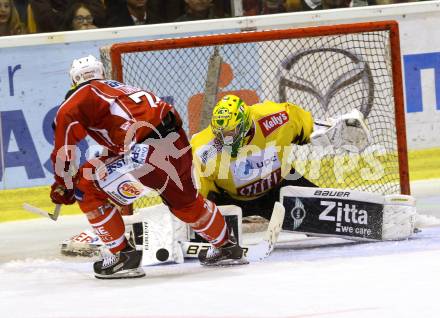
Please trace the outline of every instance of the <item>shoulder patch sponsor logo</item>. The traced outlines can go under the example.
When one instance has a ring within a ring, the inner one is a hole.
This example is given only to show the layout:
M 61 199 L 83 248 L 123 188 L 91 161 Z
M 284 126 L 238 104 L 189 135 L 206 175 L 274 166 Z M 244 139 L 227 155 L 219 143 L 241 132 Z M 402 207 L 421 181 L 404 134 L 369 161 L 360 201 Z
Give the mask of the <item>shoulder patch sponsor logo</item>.
M 261 129 L 264 136 L 265 137 L 266 137 L 276 130 L 278 128 L 285 124 L 289 119 L 287 112 L 283 111 L 276 113 L 264 117 L 258 120 L 258 123 Z
M 109 86 L 113 88 L 115 88 L 119 86 L 122 86 L 123 84 L 119 82 L 112 80 L 104 80 L 103 82 Z
M 209 160 L 217 155 L 220 150 L 221 152 L 221 146 L 219 147 L 215 140 L 210 142 L 206 145 L 202 146 L 201 147 L 197 149 L 196 154 L 200 159 L 201 163 L 205 166 Z

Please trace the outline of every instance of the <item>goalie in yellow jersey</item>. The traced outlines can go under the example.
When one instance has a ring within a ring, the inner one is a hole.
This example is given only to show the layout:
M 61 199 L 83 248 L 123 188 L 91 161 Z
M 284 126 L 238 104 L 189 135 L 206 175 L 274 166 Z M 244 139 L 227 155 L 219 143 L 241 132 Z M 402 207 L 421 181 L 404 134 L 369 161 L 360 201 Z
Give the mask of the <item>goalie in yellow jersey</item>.
M 191 143 L 193 148 L 195 165 L 201 193 L 219 205 L 227 205 L 232 204 L 241 207 L 244 216 L 257 215 L 270 219 L 274 202 L 279 200 L 279 192 L 281 187 L 287 185 L 316 186 L 302 176 L 293 180 L 284 179 L 288 175 L 292 176 L 295 171 L 286 160 L 290 153 L 292 143 L 302 145 L 310 142 L 310 137 L 313 131 L 314 122 L 311 113 L 292 103 L 277 103 L 268 101 L 250 106 L 246 105 L 240 98 L 234 95 L 225 95 L 214 108 L 210 126 L 192 136 Z
M 241 207 L 243 217 L 257 215 L 271 220 L 274 203 L 280 200 L 286 211 L 282 226 L 283 230 L 348 238 L 354 240 L 391 240 L 407 238 L 414 233 L 413 217 L 415 212 L 414 198 L 403 195 L 385 195 L 346 189 L 331 189 L 319 188 L 313 183 L 297 173 L 288 159 L 292 150 L 291 144 L 303 145 L 310 143 L 314 146 L 325 147 L 331 146 L 336 150 L 362 152 L 370 143 L 370 135 L 362 114 L 357 109 L 338 117 L 321 120 L 312 117 L 311 113 L 294 104 L 288 102 L 278 103 L 268 101 L 250 106 L 246 105 L 238 96 L 226 95 L 217 104 L 213 110 L 210 126 L 193 136 L 191 140 L 196 174 L 201 194 L 219 205 L 235 205 Z

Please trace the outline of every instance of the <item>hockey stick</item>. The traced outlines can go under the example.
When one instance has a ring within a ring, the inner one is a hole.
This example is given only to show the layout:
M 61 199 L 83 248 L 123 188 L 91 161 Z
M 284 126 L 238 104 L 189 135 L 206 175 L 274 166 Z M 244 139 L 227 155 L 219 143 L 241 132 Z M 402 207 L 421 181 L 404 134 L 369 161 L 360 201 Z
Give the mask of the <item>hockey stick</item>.
M 57 220 L 60 213 L 61 205 L 56 203 L 53 213 L 50 213 L 44 210 L 31 205 L 27 203 L 23 203 L 23 208 L 29 212 L 42 216 L 52 219 L 54 221 L 56 221 Z

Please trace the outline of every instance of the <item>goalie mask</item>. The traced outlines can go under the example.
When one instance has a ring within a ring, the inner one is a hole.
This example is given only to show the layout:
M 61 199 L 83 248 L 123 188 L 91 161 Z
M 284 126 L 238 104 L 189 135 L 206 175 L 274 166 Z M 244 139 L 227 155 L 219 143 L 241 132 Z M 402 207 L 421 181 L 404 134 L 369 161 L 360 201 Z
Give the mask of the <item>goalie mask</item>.
M 222 145 L 231 147 L 231 154 L 234 158 L 237 154 L 239 149 L 244 143 L 245 137 L 251 126 L 250 114 L 248 106 L 238 97 L 234 95 L 226 95 L 220 100 L 214 108 L 211 121 L 211 130 Z
M 93 56 L 91 55 L 79 59 L 75 59 L 72 63 L 70 70 L 70 76 L 74 85 L 76 86 L 87 81 L 94 79 L 104 79 L 104 71 L 103 64 Z

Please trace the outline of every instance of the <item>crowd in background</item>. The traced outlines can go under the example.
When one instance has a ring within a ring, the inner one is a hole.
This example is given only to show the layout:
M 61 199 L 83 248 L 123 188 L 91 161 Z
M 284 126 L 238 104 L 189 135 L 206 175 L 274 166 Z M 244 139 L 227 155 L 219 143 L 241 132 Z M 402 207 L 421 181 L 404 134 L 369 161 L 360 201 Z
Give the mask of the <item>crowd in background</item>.
M 127 26 L 147 24 L 178 22 L 205 19 L 224 18 L 234 16 L 234 11 L 231 7 L 231 0 L 0 0 L 0 36 L 47 32 L 92 29 L 97 28 Z M 407 0 L 242 0 L 242 14 L 246 16 L 298 11 L 328 9 L 358 6 L 388 4 L 415 1 Z

